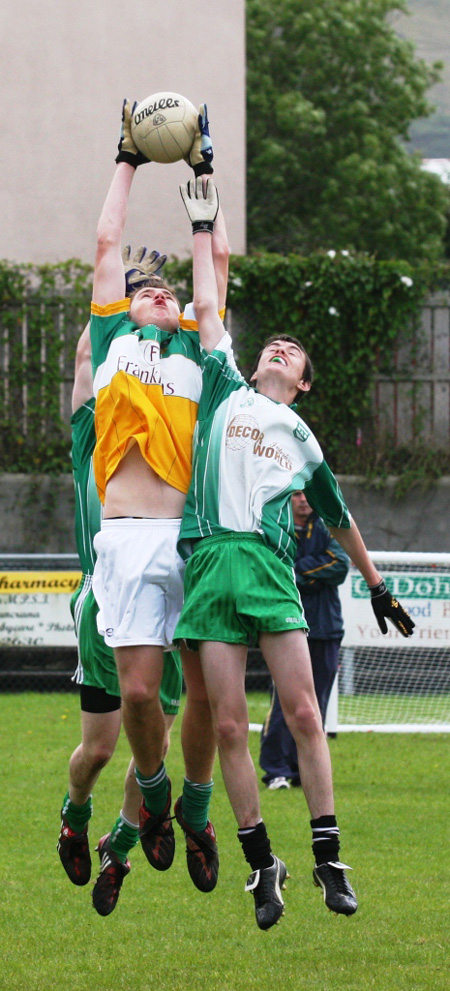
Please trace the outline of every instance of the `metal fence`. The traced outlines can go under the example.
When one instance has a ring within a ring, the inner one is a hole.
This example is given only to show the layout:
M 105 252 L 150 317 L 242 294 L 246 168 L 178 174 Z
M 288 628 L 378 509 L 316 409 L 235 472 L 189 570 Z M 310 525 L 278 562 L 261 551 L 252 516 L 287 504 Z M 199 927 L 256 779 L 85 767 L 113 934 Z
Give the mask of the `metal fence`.
M 77 665 L 77 648 L 5 647 L 0 646 L 0 693 L 17 693 L 31 691 L 39 693 L 54 692 L 78 692 L 80 687 L 71 680 Z M 270 691 L 271 679 L 264 660 L 259 650 L 251 649 L 249 653 L 246 677 L 246 691 Z
M 45 297 L 37 293 L 25 297 L 22 305 L 14 304 L 0 312 L 0 420 L 4 432 L 2 450 L 6 445 L 6 435 L 11 434 L 17 442 L 40 446 L 41 439 L 44 443 L 57 433 L 69 437 L 69 429 L 76 343 L 85 325 L 89 307 L 88 299 L 85 306 L 73 302 L 70 296 Z
M 422 308 L 421 317 L 413 342 L 399 347 L 392 355 L 392 366 L 388 373 L 377 375 L 374 387 L 374 406 L 376 434 L 380 436 L 390 435 L 395 446 L 410 445 L 419 438 L 434 448 L 448 448 L 450 441 L 450 292 L 440 292 L 430 297 Z
M 71 591 L 63 592 L 54 590 L 59 578 L 63 577 L 75 587 L 79 577 L 79 563 L 76 554 L 0 554 L 0 692 L 21 692 L 26 691 L 49 692 L 76 692 L 79 688 L 71 679 L 77 665 L 77 650 L 70 609 Z M 265 662 L 259 650 L 253 648 L 249 653 L 247 677 L 247 689 L 269 691 L 271 681 Z
M 89 305 L 73 307 L 69 298 L 64 301 L 44 300 L 28 301 L 28 306 L 17 312 L 15 321 L 2 322 L 0 313 L 0 411 L 3 421 L 18 423 L 25 435 L 31 431 L 30 414 L 32 408 L 32 428 L 35 435 L 38 421 L 41 432 L 49 431 L 49 395 L 52 395 L 52 410 L 57 409 L 61 424 L 68 424 L 70 417 L 74 359 L 76 342 L 85 324 Z M 389 436 L 395 446 L 410 445 L 419 437 L 435 448 L 447 448 L 450 441 L 450 292 L 442 291 L 430 297 L 424 305 L 413 342 L 399 347 L 392 355 L 390 368 L 376 376 L 373 393 L 373 403 L 375 434 L 381 437 Z M 39 347 L 30 366 L 30 341 L 35 342 L 39 334 Z M 227 327 L 232 332 L 235 314 L 227 313 Z M 40 388 L 31 390 L 30 382 L 40 378 Z M 55 382 L 55 366 L 59 372 L 59 381 Z

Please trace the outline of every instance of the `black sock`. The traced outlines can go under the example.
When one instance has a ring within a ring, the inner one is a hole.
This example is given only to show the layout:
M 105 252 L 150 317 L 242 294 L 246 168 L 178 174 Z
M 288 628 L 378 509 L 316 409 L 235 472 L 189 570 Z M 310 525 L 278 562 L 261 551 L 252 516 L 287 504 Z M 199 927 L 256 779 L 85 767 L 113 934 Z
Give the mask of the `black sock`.
M 245 857 L 252 869 L 254 871 L 272 866 L 273 862 L 270 841 L 267 835 L 265 824 L 262 820 L 255 827 L 251 827 L 247 829 L 240 829 L 237 834 L 242 846 Z
M 339 837 L 339 831 L 335 815 L 326 815 L 310 821 L 313 841 L 312 846 L 316 864 L 339 861 L 339 850 L 340 846 Z

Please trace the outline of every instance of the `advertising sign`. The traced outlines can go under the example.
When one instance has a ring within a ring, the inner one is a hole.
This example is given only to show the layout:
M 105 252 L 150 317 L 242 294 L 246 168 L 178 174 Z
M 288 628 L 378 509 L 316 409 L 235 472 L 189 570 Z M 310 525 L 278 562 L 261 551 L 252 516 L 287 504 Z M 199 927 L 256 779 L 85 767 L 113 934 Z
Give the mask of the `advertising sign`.
M 399 571 L 392 568 L 381 571 L 387 587 L 408 611 L 416 624 L 414 635 L 408 641 L 408 648 L 441 648 L 450 644 L 450 574 L 438 574 L 409 571 Z M 343 610 L 345 633 L 342 646 L 377 646 L 378 641 L 382 646 L 405 646 L 405 640 L 399 632 L 388 621 L 388 633 L 384 636 L 379 629 L 370 602 L 370 593 L 365 581 L 358 572 L 352 568 L 343 584 L 338 587 Z
M 70 609 L 70 599 L 80 580 L 82 574 L 71 571 L 0 571 L 0 647 L 25 647 L 29 646 L 70 647 L 77 646 Z

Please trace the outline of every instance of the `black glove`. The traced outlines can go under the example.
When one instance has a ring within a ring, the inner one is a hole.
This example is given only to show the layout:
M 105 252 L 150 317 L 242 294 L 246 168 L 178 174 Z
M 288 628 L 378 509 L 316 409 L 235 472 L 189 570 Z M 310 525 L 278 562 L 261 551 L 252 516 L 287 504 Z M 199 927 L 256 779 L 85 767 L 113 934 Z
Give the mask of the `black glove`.
M 371 596 L 371 604 L 380 629 L 384 635 L 388 632 L 386 618 L 390 619 L 393 624 L 405 638 L 412 635 L 415 624 L 409 614 L 387 588 L 383 579 L 379 584 L 375 586 L 369 587 Z
M 120 136 L 118 147 L 118 154 L 115 159 L 115 163 L 125 162 L 135 168 L 150 161 L 139 151 L 134 142 L 131 133 L 131 124 L 133 115 L 137 105 L 138 105 L 136 100 L 132 107 L 128 99 L 124 99 L 122 109 L 122 114 Z

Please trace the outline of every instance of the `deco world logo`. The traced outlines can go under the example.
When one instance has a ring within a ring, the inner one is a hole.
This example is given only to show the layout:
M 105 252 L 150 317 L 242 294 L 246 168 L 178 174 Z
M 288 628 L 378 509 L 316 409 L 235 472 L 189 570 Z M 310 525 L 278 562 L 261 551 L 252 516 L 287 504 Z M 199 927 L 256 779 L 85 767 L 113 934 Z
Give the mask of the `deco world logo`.
M 263 439 L 263 435 L 260 430 L 257 422 L 255 418 L 247 414 L 237 414 L 231 421 L 227 429 L 226 436 L 226 446 L 233 450 L 240 450 L 244 448 L 249 444 L 259 442 Z

